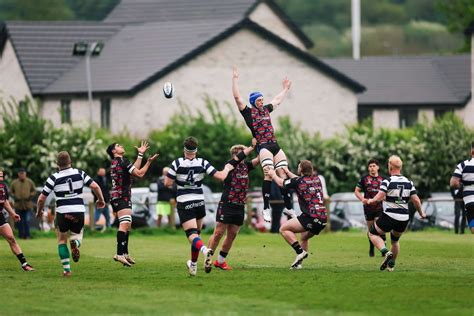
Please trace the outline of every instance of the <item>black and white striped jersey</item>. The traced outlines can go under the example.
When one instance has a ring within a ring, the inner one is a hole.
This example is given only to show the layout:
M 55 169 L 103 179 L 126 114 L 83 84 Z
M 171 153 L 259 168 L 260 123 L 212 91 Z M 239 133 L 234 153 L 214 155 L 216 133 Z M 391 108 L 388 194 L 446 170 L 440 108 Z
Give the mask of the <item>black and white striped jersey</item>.
M 401 175 L 392 175 L 387 179 L 383 180 L 380 186 L 379 190 L 386 193 L 386 197 L 384 203 L 384 213 L 396 220 L 401 221 L 409 221 L 409 212 L 408 203 L 412 195 L 417 193 L 414 185 L 412 181 L 405 177 Z
M 466 160 L 458 164 L 452 176 L 455 177 L 460 178 L 463 185 L 463 199 L 466 206 L 469 204 L 474 204 L 474 157 L 469 160 Z
M 83 196 L 83 189 L 84 185 L 89 186 L 94 182 L 84 171 L 73 168 L 67 168 L 53 174 L 48 178 L 42 192 L 46 197 L 52 192 L 54 192 L 56 199 L 56 213 L 68 213 L 85 212 Z
M 182 157 L 173 161 L 168 172 L 167 177 L 175 180 L 177 187 L 177 202 L 184 202 L 200 200 L 204 200 L 203 191 L 201 185 L 206 173 L 213 176 L 217 171 L 208 161 L 202 158 L 195 158 L 191 160 Z

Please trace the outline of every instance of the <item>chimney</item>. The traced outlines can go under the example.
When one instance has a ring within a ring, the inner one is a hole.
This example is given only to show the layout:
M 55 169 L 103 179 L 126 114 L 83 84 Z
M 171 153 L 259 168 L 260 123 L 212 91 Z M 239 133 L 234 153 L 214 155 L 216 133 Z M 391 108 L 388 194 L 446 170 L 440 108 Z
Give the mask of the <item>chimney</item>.
M 352 10 L 351 9 L 352 17 L 352 37 L 353 55 L 353 59 L 355 60 L 359 60 L 360 58 L 360 50 L 361 28 L 361 19 L 360 4 L 360 0 L 352 0 L 352 6 L 351 4 Z

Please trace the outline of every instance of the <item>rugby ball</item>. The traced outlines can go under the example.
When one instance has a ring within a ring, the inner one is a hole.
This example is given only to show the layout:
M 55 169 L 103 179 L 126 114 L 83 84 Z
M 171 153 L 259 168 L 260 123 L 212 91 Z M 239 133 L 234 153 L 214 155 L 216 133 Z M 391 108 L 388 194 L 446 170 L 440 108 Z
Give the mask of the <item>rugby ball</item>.
M 170 82 L 166 82 L 165 84 L 164 82 L 163 90 L 164 96 L 167 98 L 172 98 L 174 93 L 174 87 L 172 83 Z

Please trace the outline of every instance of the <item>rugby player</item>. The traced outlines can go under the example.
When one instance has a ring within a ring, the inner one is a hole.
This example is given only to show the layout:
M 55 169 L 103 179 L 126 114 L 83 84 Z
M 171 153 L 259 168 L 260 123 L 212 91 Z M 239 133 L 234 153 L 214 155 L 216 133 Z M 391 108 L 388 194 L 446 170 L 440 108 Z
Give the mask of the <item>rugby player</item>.
M 0 167 L 0 235 L 4 237 L 8 242 L 12 252 L 17 258 L 20 262 L 22 270 L 27 272 L 30 271 L 36 271 L 27 261 L 20 247 L 15 238 L 11 227 L 5 218 L 2 210 L 5 209 L 14 220 L 16 222 L 20 222 L 20 217 L 13 209 L 8 199 L 9 199 L 8 187 L 4 182 L 4 170 Z
M 84 171 L 78 169 L 72 168 L 72 162 L 68 151 L 60 151 L 57 157 L 57 164 L 59 171 L 49 176 L 39 197 L 37 203 L 37 210 L 36 215 L 38 219 L 42 217 L 45 201 L 49 194 L 54 191 L 56 199 L 56 208 L 55 221 L 58 243 L 58 251 L 61 263 L 63 267 L 63 275 L 67 277 L 71 276 L 70 257 L 69 251 L 67 245 L 68 237 L 68 233 L 71 232 L 70 244 L 73 261 L 78 263 L 80 256 L 79 248 L 82 243 L 82 235 L 84 223 L 84 216 L 85 210 L 83 197 L 82 197 L 84 185 L 90 187 L 98 199 L 96 203 L 97 207 L 101 208 L 105 207 L 105 203 L 101 189 Z
M 370 205 L 374 205 L 384 200 L 384 211 L 369 229 L 369 237 L 374 245 L 381 253 L 384 258 L 379 270 L 386 270 L 392 272 L 395 266 L 395 261 L 400 253 L 400 245 L 399 240 L 408 225 L 409 219 L 409 214 L 408 201 L 412 201 L 421 218 L 425 218 L 426 215 L 421 208 L 421 202 L 417 194 L 413 182 L 401 174 L 403 162 L 399 156 L 393 155 L 389 158 L 388 167 L 390 177 L 383 180 L 379 188 L 379 191 L 375 197 L 366 200 L 366 204 Z M 390 232 L 391 240 L 391 247 L 390 252 L 386 247 L 384 241 L 380 236 Z
M 264 99 L 262 93 L 258 92 L 252 92 L 249 97 L 250 108 L 245 104 L 240 94 L 238 86 L 238 73 L 236 67 L 233 67 L 232 88 L 234 98 L 237 106 L 253 136 L 257 141 L 256 149 L 262 168 L 275 168 L 281 178 L 287 178 L 288 164 L 287 159 L 285 154 L 278 144 L 274 132 L 270 116 L 270 113 L 278 107 L 286 96 L 291 86 L 292 82 L 286 77 L 283 81 L 283 89 L 280 93 L 276 95 L 270 103 L 264 105 Z M 266 175 L 263 182 L 262 189 L 262 193 L 264 204 L 263 217 L 266 222 L 271 222 L 271 212 L 269 203 L 271 187 L 271 178 Z M 293 217 L 295 214 L 292 208 L 291 194 L 283 187 L 282 192 L 285 204 L 284 214 Z
M 302 212 L 299 216 L 293 218 L 283 224 L 280 229 L 280 233 L 289 245 L 293 248 L 296 253 L 296 257 L 289 269 L 300 269 L 302 266 L 302 261 L 308 257 L 308 243 L 309 239 L 318 234 L 326 227 L 327 221 L 327 213 L 324 203 L 323 192 L 321 182 L 318 176 L 314 174 L 312 163 L 308 160 L 303 160 L 298 165 L 298 176 L 287 170 L 288 179 L 280 178 L 272 168 L 266 168 L 265 172 L 269 177 L 275 181 L 278 186 L 290 189 L 294 189 L 298 197 L 299 204 Z M 301 244 L 297 241 L 296 233 L 301 233 Z
M 125 152 L 124 147 L 117 143 L 113 143 L 109 145 L 106 151 L 111 159 L 110 173 L 112 181 L 111 201 L 112 209 L 119 221 L 119 226 L 116 237 L 117 241 L 117 252 L 112 259 L 121 263 L 125 266 L 129 267 L 136 262 L 129 254 L 129 231 L 131 230 L 132 218 L 132 209 L 131 194 L 132 176 L 139 178 L 144 177 L 151 164 L 158 156 L 158 153 L 149 157 L 143 167 L 141 167 L 144 153 L 149 149 L 149 145 L 147 141 L 142 141 L 140 147 L 135 147 L 139 153 L 136 160 L 133 165 L 124 156 Z
M 354 194 L 363 204 L 364 211 L 364 215 L 366 220 L 367 226 L 368 231 L 372 225 L 381 215 L 383 211 L 383 206 L 382 202 L 377 203 L 373 205 L 368 205 L 366 202 L 367 199 L 375 197 L 379 190 L 380 185 L 384 179 L 383 177 L 379 175 L 379 163 L 377 159 L 370 159 L 367 164 L 367 167 L 369 174 L 361 177 L 355 188 Z M 369 245 L 369 256 L 372 257 L 374 256 L 374 246 L 368 235 Z M 385 234 L 380 237 L 385 240 Z M 362 192 L 364 193 L 362 196 Z

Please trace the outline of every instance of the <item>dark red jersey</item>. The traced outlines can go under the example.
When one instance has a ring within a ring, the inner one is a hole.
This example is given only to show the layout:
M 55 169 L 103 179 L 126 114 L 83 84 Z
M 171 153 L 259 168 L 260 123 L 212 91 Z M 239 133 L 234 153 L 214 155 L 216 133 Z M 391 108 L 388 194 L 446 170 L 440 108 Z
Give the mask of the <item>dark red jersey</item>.
M 274 143 L 276 142 L 276 138 L 274 134 L 274 130 L 271 121 L 270 114 L 273 110 L 273 104 L 267 104 L 262 107 L 262 110 L 255 107 L 246 107 L 241 113 L 254 138 L 256 138 L 257 144 Z
M 230 172 L 224 181 L 224 189 L 221 198 L 221 202 L 243 205 L 246 203 L 247 196 L 247 192 L 249 187 L 249 171 L 255 169 L 250 161 L 242 161 Z
M 364 198 L 368 199 L 376 196 L 379 191 L 380 186 L 384 178 L 379 175 L 375 177 L 370 175 L 366 175 L 361 178 L 357 184 L 357 187 L 361 189 L 364 193 Z M 379 211 L 383 210 L 383 206 L 382 202 L 370 205 L 364 205 L 364 211 Z
M 110 176 L 111 174 L 112 183 L 111 200 L 119 199 L 123 199 L 130 200 L 131 196 L 131 191 L 132 179 L 131 174 L 135 168 L 133 164 L 129 162 L 126 158 L 122 157 L 116 157 L 111 161 Z
M 327 220 L 327 214 L 324 203 L 323 199 L 322 186 L 320 179 L 316 174 L 311 176 L 305 176 L 288 179 L 284 181 L 284 187 L 288 189 L 295 189 L 296 193 L 298 197 L 300 207 L 302 212 L 314 218 L 317 218 L 324 222 Z
M 8 187 L 7 186 L 5 183 L 0 183 L 0 212 L 2 211 L 4 207 L 5 201 L 9 199 Z

